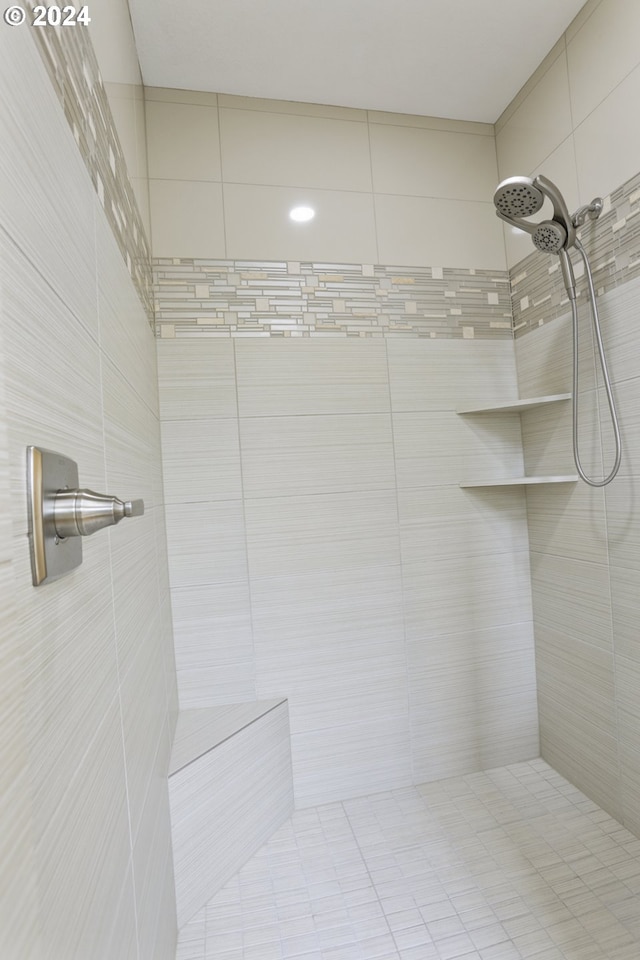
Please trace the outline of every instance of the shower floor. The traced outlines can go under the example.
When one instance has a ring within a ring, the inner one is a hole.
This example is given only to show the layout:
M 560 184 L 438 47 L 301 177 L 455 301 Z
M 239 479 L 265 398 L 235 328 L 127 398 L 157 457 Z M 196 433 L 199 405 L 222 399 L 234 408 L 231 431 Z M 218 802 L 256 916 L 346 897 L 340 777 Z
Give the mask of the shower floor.
M 541 760 L 298 811 L 180 933 L 176 960 L 640 960 L 640 841 Z

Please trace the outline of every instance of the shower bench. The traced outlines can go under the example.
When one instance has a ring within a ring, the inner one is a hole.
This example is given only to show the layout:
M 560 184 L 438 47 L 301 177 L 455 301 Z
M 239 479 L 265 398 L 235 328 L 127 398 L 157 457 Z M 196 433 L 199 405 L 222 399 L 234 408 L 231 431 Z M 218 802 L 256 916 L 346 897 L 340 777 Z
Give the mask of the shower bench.
M 286 698 L 181 711 L 178 716 L 169 770 L 169 790 L 178 923 L 179 929 L 207 903 L 291 814 L 293 807 L 293 794 L 288 709 Z

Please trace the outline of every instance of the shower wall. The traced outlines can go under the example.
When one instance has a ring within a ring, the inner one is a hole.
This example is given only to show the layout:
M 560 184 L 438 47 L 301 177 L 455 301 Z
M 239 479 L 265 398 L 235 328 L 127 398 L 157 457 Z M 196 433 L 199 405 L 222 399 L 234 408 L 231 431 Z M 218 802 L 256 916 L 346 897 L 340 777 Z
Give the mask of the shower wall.
M 636 639 L 640 610 L 637 587 L 640 564 L 640 530 L 637 507 L 640 478 L 637 431 L 640 390 L 640 235 L 637 224 L 640 211 L 640 136 L 635 119 L 640 91 L 640 8 L 627 0 L 605 0 L 589 3 L 496 125 L 500 177 L 541 172 L 560 184 L 572 208 L 601 194 L 606 206 L 598 223 L 585 226 L 581 236 L 594 266 L 604 338 L 621 421 L 624 451 L 620 475 L 605 489 L 592 489 L 581 483 L 572 488 L 541 488 L 527 493 L 542 756 L 636 833 L 640 833 L 640 715 L 637 692 L 640 681 L 640 648 Z M 569 390 L 571 384 L 570 321 L 555 258 L 532 254 L 527 241 L 506 233 L 512 281 L 520 396 Z M 581 445 L 587 470 L 603 477 L 613 462 L 612 438 L 602 379 L 596 370 L 585 294 L 579 297 L 581 318 Z M 522 418 L 525 461 L 529 470 L 571 471 L 571 410 L 553 415 L 533 411 Z
M 514 416 L 458 418 L 456 406 L 517 395 L 502 236 L 490 201 L 497 174 L 490 126 L 153 89 L 147 102 L 163 451 L 180 701 L 184 708 L 285 695 L 289 700 L 296 803 L 305 806 L 485 768 L 538 754 L 525 502 L 522 490 L 460 490 L 459 480 L 522 470 L 520 424 Z M 294 225 L 287 220 L 288 207 L 304 201 L 319 210 L 312 225 Z
M 176 927 L 166 773 L 177 702 L 167 572 L 154 337 L 143 305 L 150 264 L 135 259 L 146 243 L 92 52 L 81 29 L 42 34 L 26 29 L 0 30 L 0 172 L 4 186 L 0 202 L 0 327 L 3 373 L 0 398 L 0 487 L 2 526 L 0 565 L 0 684 L 2 691 L 1 909 L 0 953 L 9 960 L 40 958 L 174 958 Z M 77 459 L 81 485 L 126 497 L 145 497 L 145 515 L 85 541 L 83 565 L 66 578 L 35 588 L 31 585 L 25 488 L 26 444 L 57 450 Z
M 144 91 L 127 0 L 98 0 L 97 4 L 92 4 L 89 31 L 104 88 L 126 165 L 128 179 L 135 197 L 137 209 L 147 236 L 150 237 L 149 201 Z
M 189 91 L 145 88 L 153 247 L 154 257 L 247 260 L 277 260 L 504 269 L 504 245 L 491 200 L 497 174 L 493 125 Z M 304 203 L 318 210 L 313 223 L 295 224 L 287 218 L 290 207 Z

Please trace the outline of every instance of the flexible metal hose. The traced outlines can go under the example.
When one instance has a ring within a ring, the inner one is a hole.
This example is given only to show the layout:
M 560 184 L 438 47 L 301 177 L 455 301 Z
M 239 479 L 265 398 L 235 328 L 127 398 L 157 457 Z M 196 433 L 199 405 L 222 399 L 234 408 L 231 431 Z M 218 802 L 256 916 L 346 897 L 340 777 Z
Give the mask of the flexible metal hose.
M 593 487 L 603 487 L 613 480 L 620 468 L 622 448 L 618 420 L 602 340 L 595 293 L 590 265 L 585 251 L 580 241 L 576 239 L 575 244 L 584 262 L 588 283 L 590 305 L 598 351 L 615 440 L 616 453 L 614 465 L 609 475 L 600 481 L 592 479 L 586 475 L 581 465 L 578 446 L 579 403 L 578 382 L 579 373 L 578 354 L 578 312 L 576 300 L 571 298 L 573 327 L 573 449 L 575 464 L 579 475 L 583 481 Z

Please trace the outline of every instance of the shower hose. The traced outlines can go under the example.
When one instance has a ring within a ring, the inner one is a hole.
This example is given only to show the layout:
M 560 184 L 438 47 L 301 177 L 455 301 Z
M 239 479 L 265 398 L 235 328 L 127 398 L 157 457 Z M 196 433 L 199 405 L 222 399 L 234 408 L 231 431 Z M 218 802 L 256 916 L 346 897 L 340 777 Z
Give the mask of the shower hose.
M 576 238 L 575 245 L 583 259 L 588 282 L 590 306 L 597 346 L 615 440 L 615 461 L 611 472 L 602 480 L 598 481 L 587 476 L 582 467 L 579 454 L 578 440 L 579 408 L 578 380 L 579 376 L 578 352 L 578 310 L 575 298 L 571 298 L 573 331 L 573 449 L 575 464 L 579 475 L 583 481 L 593 487 L 603 487 L 612 481 L 618 472 L 621 461 L 621 441 L 617 414 L 603 346 L 595 293 L 589 261 L 582 243 Z

